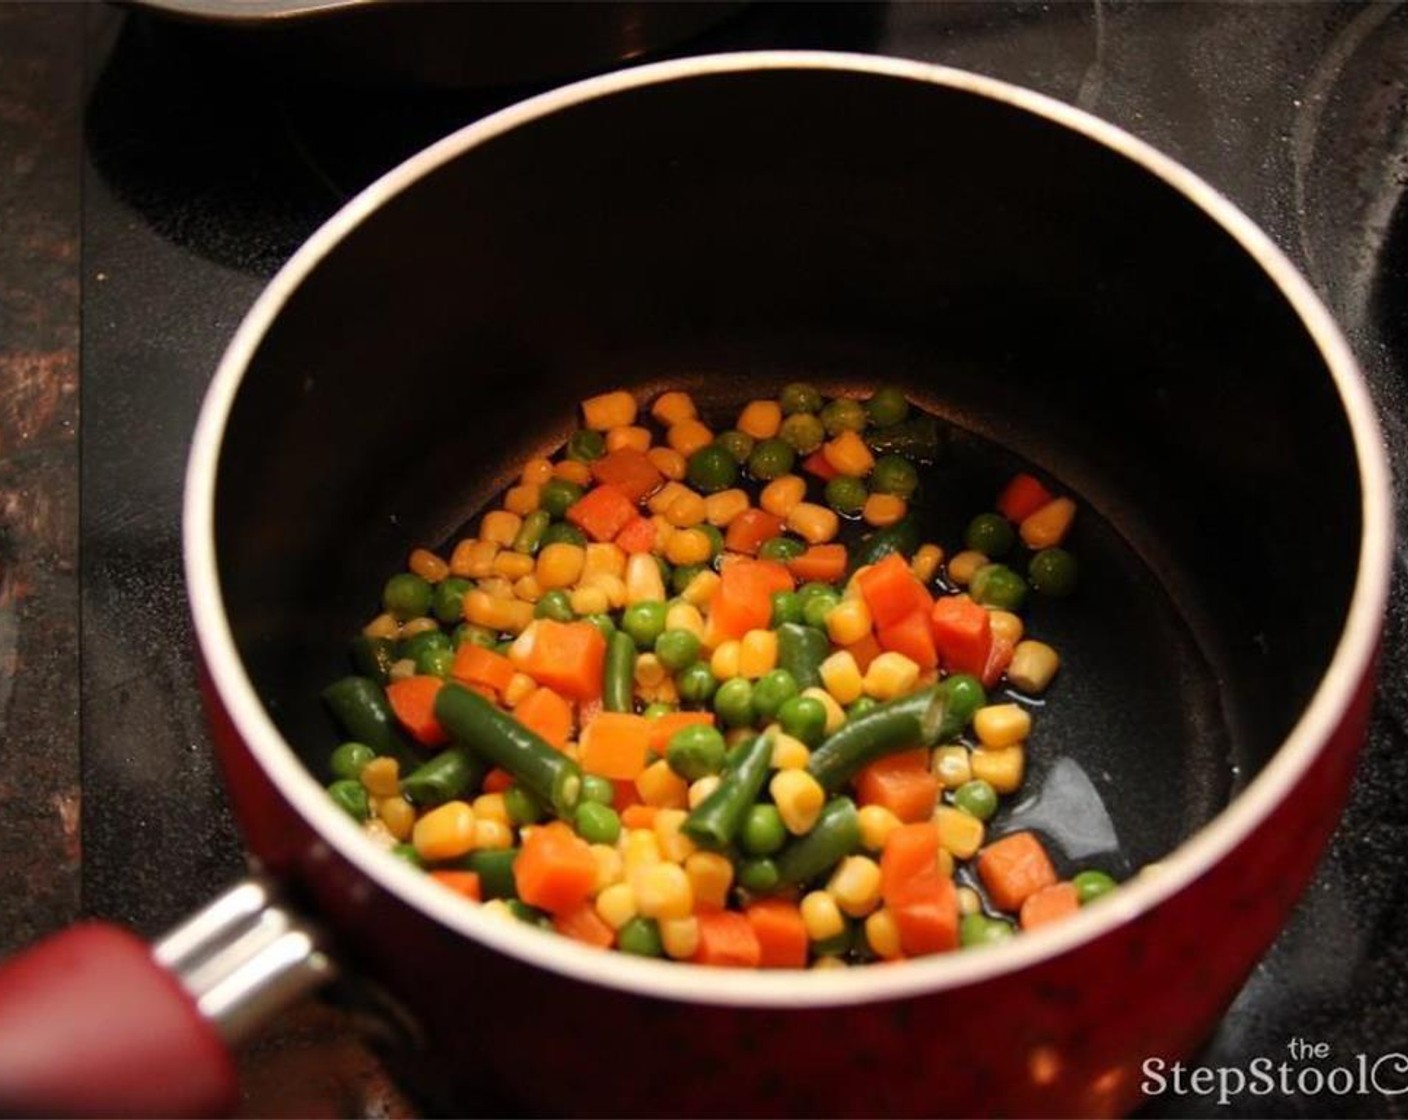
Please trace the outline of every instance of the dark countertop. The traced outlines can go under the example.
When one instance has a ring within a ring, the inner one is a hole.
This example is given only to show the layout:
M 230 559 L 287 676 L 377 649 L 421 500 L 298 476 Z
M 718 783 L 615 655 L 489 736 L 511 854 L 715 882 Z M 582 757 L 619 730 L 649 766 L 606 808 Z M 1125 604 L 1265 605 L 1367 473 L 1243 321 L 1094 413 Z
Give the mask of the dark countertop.
M 531 90 L 463 93 L 333 91 L 299 84 L 194 45 L 164 26 L 111 7 L 0 5 L 0 12 L 0 473 L 0 884 L 8 903 L 0 947 L 14 947 L 81 914 L 114 918 L 155 936 L 244 871 L 239 840 L 215 776 L 194 685 L 179 549 L 180 489 L 187 441 L 205 385 L 242 314 L 285 257 L 353 191 L 424 143 Z M 1348 332 L 1375 390 L 1400 478 L 1406 451 L 1408 220 L 1400 201 L 1408 172 L 1408 15 L 1392 5 L 1097 4 L 754 5 L 675 53 L 771 45 L 866 50 L 958 65 L 1030 86 L 1109 118 L 1173 155 L 1228 194 L 1305 268 Z M 1351 803 L 1320 872 L 1292 922 L 1234 1003 L 1198 1063 L 1243 1068 L 1255 1057 L 1281 1058 L 1293 1037 L 1330 1044 L 1326 1067 L 1408 1049 L 1408 856 L 1408 685 L 1399 655 L 1408 621 L 1401 555 L 1386 638 L 1382 691 Z M 400 1114 L 410 1110 L 340 1012 L 314 1002 L 283 1018 L 245 1057 L 248 1115 Z M 1403 1116 L 1401 1096 L 1240 1096 L 1225 1108 L 1208 1096 L 1152 1100 L 1149 1115 Z

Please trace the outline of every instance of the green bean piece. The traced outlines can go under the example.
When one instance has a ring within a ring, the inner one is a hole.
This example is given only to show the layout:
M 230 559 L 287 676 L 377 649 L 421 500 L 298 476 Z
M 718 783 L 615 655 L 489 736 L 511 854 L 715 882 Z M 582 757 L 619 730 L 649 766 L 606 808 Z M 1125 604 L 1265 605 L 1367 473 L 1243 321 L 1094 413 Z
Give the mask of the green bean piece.
M 948 701 L 944 682 L 881 704 L 866 714 L 850 720 L 822 743 L 811 755 L 807 769 L 826 790 L 833 792 L 842 789 L 862 767 L 878 758 L 909 748 L 931 746 L 940 741 L 947 724 Z
M 627 921 L 617 933 L 617 947 L 619 951 L 633 955 L 648 957 L 662 957 L 664 952 L 662 939 L 657 922 L 653 919 L 637 916 Z
M 573 432 L 567 441 L 566 454 L 568 458 L 582 462 L 591 462 L 602 457 L 605 453 L 605 439 L 602 433 L 591 429 L 578 429 Z
M 636 644 L 631 635 L 623 631 L 616 631 L 608 639 L 603 678 L 602 706 L 606 711 L 628 713 L 634 711 L 634 669 L 637 655 Z
M 1088 904 L 1116 889 L 1117 884 L 1113 877 L 1102 871 L 1091 869 L 1077 873 L 1072 880 L 1081 905 Z
M 858 850 L 860 845 L 860 828 L 856 806 L 849 797 L 834 797 L 823 809 L 811 831 L 792 840 L 776 857 L 780 880 L 785 885 L 804 885 L 829 871 L 837 862 Z
M 535 555 L 541 546 L 543 537 L 550 524 L 550 516 L 545 510 L 537 509 L 525 516 L 511 548 L 516 552 L 526 555 Z
M 868 431 L 865 437 L 868 446 L 876 456 L 891 454 L 901 455 L 912 462 L 927 465 L 934 463 L 942 452 L 942 442 L 936 418 L 925 414 L 920 414 L 900 423 Z
M 327 788 L 330 798 L 354 820 L 360 823 L 368 819 L 371 811 L 368 793 L 358 779 L 344 778 L 330 783 Z
M 718 683 L 709 665 L 703 661 L 697 661 L 680 672 L 676 679 L 676 687 L 682 700 L 687 703 L 700 706 L 708 704 L 715 694 Z
M 479 786 L 485 772 L 484 764 L 463 747 L 451 745 L 401 779 L 400 792 L 419 807 L 429 808 L 462 797 Z
M 434 615 L 442 624 L 451 625 L 460 621 L 463 616 L 463 600 L 473 585 L 469 580 L 455 576 L 448 576 L 435 585 L 432 597 L 432 610 Z
M 727 847 L 738 833 L 749 808 L 757 799 L 768 776 L 772 749 L 772 735 L 765 732 L 756 736 L 741 753 L 736 764 L 726 771 L 716 789 L 689 813 L 682 826 L 682 831 L 698 845 L 717 850 Z
M 866 413 L 871 424 L 880 427 L 887 427 L 906 421 L 910 411 L 910 405 L 902 390 L 893 386 L 879 388 L 865 403 Z
M 912 497 L 918 486 L 918 473 L 913 464 L 907 459 L 898 455 L 890 454 L 880 457 L 875 463 L 869 481 L 870 489 L 875 493 L 895 495 L 907 500 Z
M 991 563 L 979 567 L 971 578 L 968 591 L 975 602 L 1009 611 L 1019 610 L 1025 600 L 1027 589 L 1026 581 L 1006 565 Z
M 587 542 L 585 535 L 578 527 L 566 522 L 555 522 L 544 532 L 541 543 L 543 548 L 555 543 L 564 543 L 584 547 Z
M 789 672 L 800 691 L 823 685 L 819 667 L 831 652 L 829 639 L 825 633 L 814 627 L 800 624 L 795 620 L 790 620 L 776 626 L 778 649 L 778 667 Z
M 747 461 L 756 442 L 752 437 L 738 430 L 730 430 L 722 433 L 716 438 L 715 443 L 729 452 L 737 464 L 741 465 Z
M 585 617 L 584 621 L 588 621 L 594 625 L 608 642 L 617 631 L 615 624 L 608 614 L 593 614 Z
M 421 759 L 403 737 L 381 686 L 369 678 L 348 676 L 323 689 L 322 698 L 336 720 L 351 740 L 364 743 L 378 754 L 394 757 L 405 771 L 420 765 Z
M 726 745 L 722 734 L 715 727 L 699 724 L 682 727 L 671 736 L 666 747 L 666 761 L 672 771 L 688 782 L 693 782 L 703 777 L 719 773 L 723 766 L 726 753 Z
M 460 869 L 472 871 L 479 875 L 481 894 L 484 899 L 517 899 L 517 893 L 514 866 L 519 853 L 517 848 L 472 851 L 459 860 Z
M 965 531 L 964 542 L 966 548 L 980 552 L 991 558 L 999 558 L 1011 550 L 1016 541 L 1016 533 L 1011 523 L 999 513 L 988 512 L 977 515 L 970 522 Z
M 510 715 L 474 692 L 453 683 L 446 683 L 436 694 L 434 716 L 455 740 L 468 746 L 491 763 L 505 769 L 531 792 L 551 807 L 558 816 L 567 818 L 575 808 L 581 796 L 582 774 L 578 765 Z
M 335 778 L 346 779 L 359 779 L 363 768 L 376 757 L 375 752 L 364 744 L 356 742 L 346 742 L 339 745 L 333 752 L 330 758 L 330 768 Z
M 1063 597 L 1073 592 L 1078 581 L 1078 569 L 1075 557 L 1069 552 L 1056 546 L 1038 551 L 1028 564 L 1028 578 L 1032 587 L 1042 594 L 1054 597 Z
M 906 559 L 910 558 L 921 542 L 917 525 L 913 518 L 907 516 L 892 525 L 869 534 L 853 549 L 848 569 L 848 576 L 861 567 L 877 563 L 892 553 L 898 553 Z
M 431 606 L 432 586 L 420 576 L 404 571 L 390 577 L 384 586 L 382 598 L 384 609 L 401 622 L 426 615 Z
M 359 675 L 369 678 L 381 685 L 387 684 L 391 667 L 395 660 L 396 644 L 395 640 L 384 638 L 370 638 L 365 635 L 358 635 L 351 641 L 351 654 L 354 667 Z
M 551 518 L 560 519 L 564 517 L 568 509 L 583 496 L 583 488 L 578 484 L 566 479 L 554 477 L 542 486 L 539 492 L 539 508 L 547 512 Z
M 779 430 L 779 437 L 787 443 L 800 455 L 808 455 L 820 448 L 825 439 L 825 427 L 816 415 L 809 413 L 798 413 L 785 418 Z
M 734 485 L 738 474 L 738 464 L 729 450 L 714 442 L 692 453 L 687 462 L 687 478 L 691 485 L 702 493 L 709 494 L 724 490 Z
M 824 491 L 824 498 L 828 506 L 840 514 L 847 516 L 854 516 L 860 513 L 864 506 L 870 491 L 862 479 L 849 476 L 838 476 L 827 482 Z
M 779 396 L 779 403 L 785 416 L 789 416 L 800 413 L 816 413 L 823 407 L 823 398 L 818 389 L 808 383 L 794 382 L 784 386 Z

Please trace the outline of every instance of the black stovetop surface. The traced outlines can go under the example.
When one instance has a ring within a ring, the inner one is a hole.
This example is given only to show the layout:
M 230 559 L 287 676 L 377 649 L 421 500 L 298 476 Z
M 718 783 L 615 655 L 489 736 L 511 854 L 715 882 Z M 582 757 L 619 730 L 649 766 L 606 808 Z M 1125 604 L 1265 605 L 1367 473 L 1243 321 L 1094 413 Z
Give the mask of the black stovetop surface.
M 352 192 L 433 138 L 530 92 L 528 88 L 471 93 L 323 90 L 185 49 L 166 27 L 129 12 L 97 7 L 86 14 L 86 108 L 82 208 L 82 708 L 84 909 L 156 935 L 244 871 L 240 843 L 214 770 L 196 690 L 180 563 L 179 518 L 183 460 L 201 396 L 226 342 L 267 278 Z M 1403 464 L 1408 408 L 1402 376 L 1408 368 L 1408 221 L 1399 198 L 1408 180 L 1408 14 L 1390 6 L 1096 3 L 754 5 L 673 54 L 775 46 L 860 50 L 951 64 L 1027 85 L 1105 117 L 1170 153 L 1232 197 L 1303 267 L 1339 317 L 1371 379 L 1399 469 Z M 1199 1064 L 1244 1068 L 1257 1056 L 1282 1060 L 1293 1037 L 1330 1044 L 1323 1068 L 1408 1049 L 1408 725 L 1408 684 L 1401 662 L 1405 601 L 1401 556 L 1386 640 L 1383 688 L 1352 800 L 1325 862 L 1295 917 L 1230 1009 Z M 1405 1115 L 1403 1097 L 1296 1095 L 1162 1098 L 1147 1105 L 1149 1115 Z M 297 1079 L 297 1056 L 279 1067 Z

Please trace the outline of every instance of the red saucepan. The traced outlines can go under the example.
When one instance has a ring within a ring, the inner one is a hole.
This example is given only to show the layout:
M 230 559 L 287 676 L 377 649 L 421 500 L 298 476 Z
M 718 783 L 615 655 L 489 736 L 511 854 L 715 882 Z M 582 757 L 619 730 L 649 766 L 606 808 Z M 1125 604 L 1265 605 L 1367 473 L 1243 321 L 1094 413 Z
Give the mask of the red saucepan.
M 417 1027 L 399 1068 L 429 1099 L 455 1111 L 507 1100 L 527 1112 L 614 1114 L 1115 1114 L 1136 1104 L 1144 1060 L 1186 1055 L 1205 1037 L 1288 915 L 1337 819 L 1363 732 L 1389 571 L 1390 511 L 1386 464 L 1369 398 L 1342 337 L 1285 257 L 1214 189 L 1127 134 L 1059 103 L 989 79 L 914 63 L 839 55 L 771 53 L 687 59 L 587 81 L 513 107 L 449 137 L 376 182 L 326 225 L 275 278 L 240 328 L 212 384 L 193 443 L 185 515 L 186 570 L 218 752 L 259 873 L 151 951 L 104 926 L 65 935 L 0 972 L 0 1104 L 10 1111 L 209 1112 L 230 1104 L 233 1074 L 220 1044 L 340 968 L 383 993 Z M 969 441 L 988 441 L 1047 470 L 1081 496 L 1082 591 L 1053 638 L 1067 658 L 1031 749 L 1029 788 L 1059 854 L 1072 859 L 1097 831 L 1130 884 L 1072 919 L 995 947 L 882 966 L 804 974 L 736 972 L 594 952 L 560 937 L 493 919 L 376 847 L 327 798 L 321 782 L 334 733 L 318 701 L 383 581 L 413 545 L 446 541 L 532 454 L 564 438 L 580 398 L 611 387 L 687 386 L 705 406 L 737 403 L 802 376 L 832 391 L 896 382 Z

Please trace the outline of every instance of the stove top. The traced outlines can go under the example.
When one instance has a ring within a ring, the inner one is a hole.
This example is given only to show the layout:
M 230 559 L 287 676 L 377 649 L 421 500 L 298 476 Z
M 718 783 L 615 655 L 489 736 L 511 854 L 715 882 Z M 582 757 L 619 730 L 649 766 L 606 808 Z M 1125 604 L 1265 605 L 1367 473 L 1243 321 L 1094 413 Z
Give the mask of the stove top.
M 82 38 L 85 88 L 81 185 L 81 908 L 157 935 L 244 871 L 241 847 L 214 769 L 196 693 L 180 565 L 179 512 L 184 455 L 201 396 L 227 340 L 266 280 L 308 234 L 367 182 L 431 140 L 532 91 L 527 87 L 460 92 L 324 89 L 250 65 L 245 57 L 195 49 L 171 26 L 137 12 L 89 6 L 59 18 Z M 902 56 L 971 69 L 1037 89 L 1111 120 L 1181 160 L 1241 205 L 1303 267 L 1339 317 L 1372 381 L 1396 463 L 1404 466 L 1408 356 L 1408 214 L 1400 199 L 1408 178 L 1408 15 L 1395 4 L 1092 3 L 755 4 L 671 53 L 778 47 L 841 49 Z M 1395 587 L 1385 647 L 1383 687 L 1353 799 L 1322 869 L 1292 922 L 1236 1000 L 1197 1063 L 1245 1069 L 1255 1057 L 1283 1060 L 1293 1038 L 1329 1044 L 1328 1066 L 1408 1049 L 1408 875 L 1408 681 L 1401 660 L 1408 606 L 1401 577 Z M 247 1114 L 407 1114 L 430 1107 L 399 1095 L 339 1011 L 314 1004 L 289 1015 L 246 1055 Z M 1306 1094 L 1151 1098 L 1147 1115 L 1405 1115 L 1404 1097 Z

